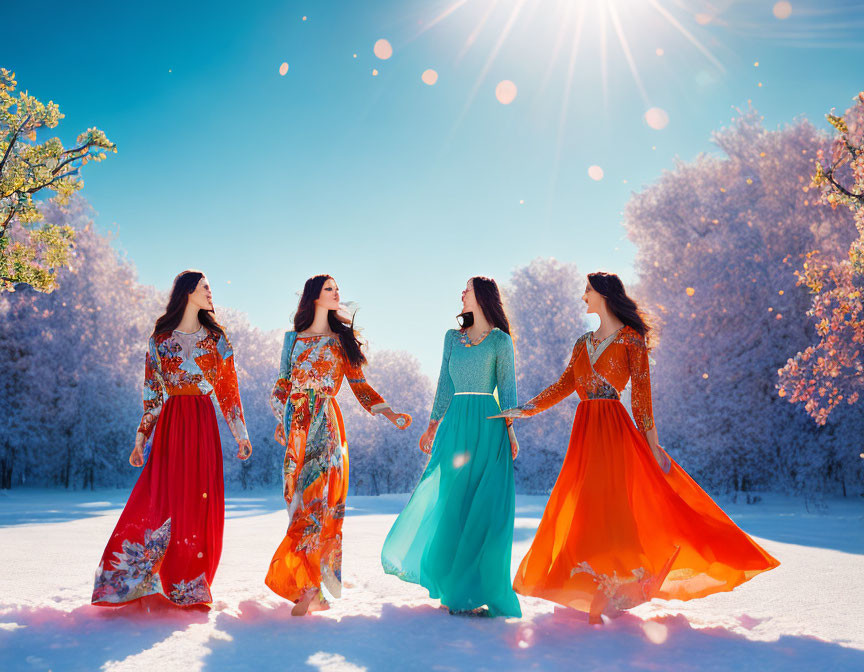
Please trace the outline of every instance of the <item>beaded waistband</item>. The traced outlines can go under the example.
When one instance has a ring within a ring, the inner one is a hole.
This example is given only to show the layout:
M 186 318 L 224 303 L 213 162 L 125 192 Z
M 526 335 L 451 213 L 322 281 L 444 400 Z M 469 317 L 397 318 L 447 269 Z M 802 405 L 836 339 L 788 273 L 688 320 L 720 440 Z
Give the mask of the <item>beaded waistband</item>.
M 611 391 L 605 390 L 599 392 L 587 393 L 586 396 L 588 400 L 615 400 L 620 401 L 620 395 L 613 388 Z

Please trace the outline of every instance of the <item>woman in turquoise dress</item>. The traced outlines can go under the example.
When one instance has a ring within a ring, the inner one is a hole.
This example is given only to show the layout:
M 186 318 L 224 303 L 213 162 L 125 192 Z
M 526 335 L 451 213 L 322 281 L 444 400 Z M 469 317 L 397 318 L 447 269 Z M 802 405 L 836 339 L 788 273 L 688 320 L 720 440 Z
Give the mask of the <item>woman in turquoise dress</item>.
M 522 616 L 519 602 L 512 588 L 510 573 L 515 507 L 513 461 L 519 451 L 511 421 L 487 418 L 516 403 L 516 384 L 513 343 L 497 285 L 492 279 L 473 277 L 463 293 L 463 329 L 446 332 L 442 365 L 429 426 L 420 441 L 421 449 L 432 457 L 411 497 L 387 537 L 381 555 L 385 572 L 427 588 L 431 597 L 439 599 L 451 612 L 514 617 Z M 498 401 L 493 394 L 497 387 Z

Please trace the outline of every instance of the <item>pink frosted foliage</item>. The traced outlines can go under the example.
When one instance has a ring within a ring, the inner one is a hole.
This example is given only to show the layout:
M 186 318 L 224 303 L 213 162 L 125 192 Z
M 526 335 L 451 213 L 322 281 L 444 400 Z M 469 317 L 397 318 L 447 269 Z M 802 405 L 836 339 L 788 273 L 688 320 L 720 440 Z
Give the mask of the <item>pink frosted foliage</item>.
M 659 342 L 651 354 L 656 363 L 652 373 L 656 415 L 661 441 L 705 486 L 733 490 L 780 486 L 794 488 L 812 487 L 817 482 L 842 491 L 862 474 L 841 434 L 864 430 L 862 420 L 845 413 L 832 428 L 817 428 L 801 410 L 782 401 L 774 388 L 777 372 L 791 353 L 808 347 L 812 327 L 805 315 L 812 301 L 805 289 L 797 285 L 795 271 L 816 247 L 828 255 L 843 255 L 856 233 L 849 210 L 821 206 L 809 185 L 817 157 L 831 149 L 831 138 L 804 120 L 772 131 L 764 128 L 758 115 L 751 109 L 713 136 L 720 154 L 702 155 L 690 162 L 680 161 L 656 182 L 633 196 L 626 209 L 624 227 L 637 248 L 636 265 L 639 281 L 636 293 L 658 327 Z
M 837 133 L 830 149 L 821 151 L 814 167 L 811 185 L 814 200 L 835 210 L 851 213 L 855 226 L 849 230 L 857 235 L 843 255 L 817 248 L 810 252 L 796 274 L 799 285 L 808 288 L 812 298 L 807 315 L 815 323 L 816 339 L 791 358 L 778 371 L 778 394 L 793 403 L 801 404 L 819 425 L 824 425 L 832 412 L 843 403 L 855 405 L 864 390 L 864 268 L 864 91 L 842 117 L 827 115 Z

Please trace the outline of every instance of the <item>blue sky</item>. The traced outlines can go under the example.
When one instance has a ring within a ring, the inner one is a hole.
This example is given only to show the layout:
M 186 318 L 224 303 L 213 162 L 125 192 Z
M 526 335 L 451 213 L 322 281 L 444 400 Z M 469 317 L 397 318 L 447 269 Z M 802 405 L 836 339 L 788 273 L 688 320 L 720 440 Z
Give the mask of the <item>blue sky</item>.
M 360 303 L 358 319 L 374 349 L 393 348 L 412 351 L 430 376 L 437 375 L 442 332 L 454 324 L 461 290 L 470 275 L 488 274 L 505 283 L 511 271 L 539 256 L 577 263 L 581 270 L 610 269 L 631 280 L 634 248 L 625 238 L 620 215 L 631 193 L 650 184 L 679 157 L 685 161 L 712 149 L 709 136 L 750 99 L 772 128 L 804 115 L 821 126 L 830 107 L 844 109 L 864 84 L 864 11 L 859 2 L 791 1 L 788 19 L 775 17 L 775 2 L 719 0 L 504 0 L 280 2 L 259 0 L 245 3 L 33 2 L 29 13 L 39 25 L 5 32 L 0 60 L 33 95 L 58 102 L 66 116 L 59 130 L 64 140 L 95 124 L 118 144 L 119 154 L 85 169 L 85 195 L 97 210 L 99 227 L 117 232 L 117 245 L 135 263 L 142 281 L 164 289 L 183 267 L 200 267 L 209 275 L 217 303 L 244 310 L 262 329 L 286 328 L 304 280 L 319 271 L 334 274 L 346 298 Z M 662 108 L 670 120 L 663 130 L 650 129 L 643 116 L 650 107 Z M 508 106 L 497 101 L 494 89 L 504 79 L 515 83 L 518 93 Z M 372 50 L 382 37 L 392 44 L 393 56 L 381 61 Z M 439 74 L 433 87 L 420 80 L 429 67 Z M 603 168 L 603 180 L 588 177 L 591 165 Z M 570 66 L 583 5 L 582 33 Z

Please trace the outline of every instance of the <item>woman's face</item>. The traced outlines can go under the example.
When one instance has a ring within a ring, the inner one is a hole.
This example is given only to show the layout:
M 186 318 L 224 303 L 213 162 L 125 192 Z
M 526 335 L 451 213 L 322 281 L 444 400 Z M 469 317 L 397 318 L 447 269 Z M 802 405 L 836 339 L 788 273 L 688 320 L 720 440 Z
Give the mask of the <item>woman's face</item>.
M 605 306 L 605 298 L 593 288 L 590 282 L 586 282 L 586 288 L 584 293 L 582 299 L 586 304 L 586 313 L 599 313 L 601 309 Z
M 462 313 L 471 312 L 477 312 L 479 309 L 474 292 L 472 279 L 467 282 L 466 287 L 462 293 Z
M 192 305 L 199 310 L 214 311 L 212 296 L 212 292 L 206 276 L 202 276 L 193 292 L 188 295 L 188 303 Z
M 339 289 L 334 279 L 328 278 L 322 287 L 319 297 L 315 301 L 316 307 L 321 307 L 330 310 L 338 310 L 340 303 Z

